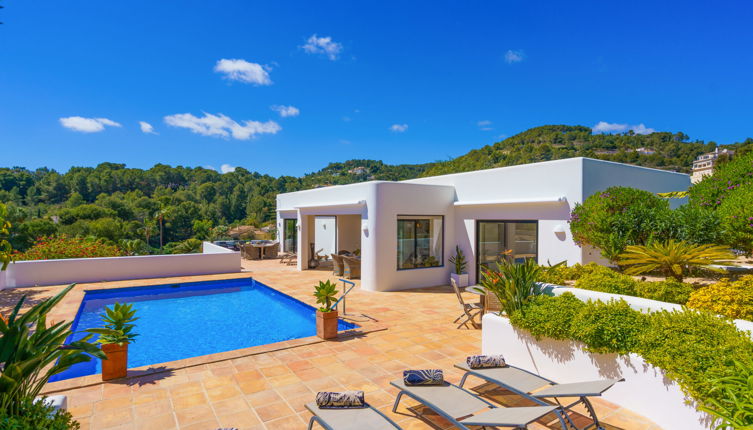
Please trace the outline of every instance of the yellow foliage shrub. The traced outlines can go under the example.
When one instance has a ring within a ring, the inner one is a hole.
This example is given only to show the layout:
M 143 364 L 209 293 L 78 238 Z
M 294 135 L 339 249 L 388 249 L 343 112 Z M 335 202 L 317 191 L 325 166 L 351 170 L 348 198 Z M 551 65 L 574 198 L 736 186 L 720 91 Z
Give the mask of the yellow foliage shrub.
M 732 318 L 737 318 L 749 320 L 753 320 L 753 275 L 747 275 L 732 283 L 727 279 L 723 279 L 719 282 L 699 289 L 691 293 L 690 297 L 686 305 L 690 308 L 699 310 L 703 310 L 726 316 Z

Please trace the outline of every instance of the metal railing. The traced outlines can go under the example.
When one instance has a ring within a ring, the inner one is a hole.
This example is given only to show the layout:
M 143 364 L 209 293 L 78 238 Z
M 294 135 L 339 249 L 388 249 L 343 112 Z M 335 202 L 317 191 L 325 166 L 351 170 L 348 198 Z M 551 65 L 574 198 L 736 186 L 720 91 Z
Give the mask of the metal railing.
M 343 282 L 343 288 L 345 291 L 341 296 L 332 306 L 329 310 L 335 310 L 338 304 L 342 301 L 342 306 L 343 310 L 342 315 L 346 315 L 346 303 L 345 299 L 348 293 L 355 287 L 355 283 L 351 281 L 340 278 L 339 280 Z M 347 285 L 351 285 L 348 288 Z M 346 288 L 347 286 L 347 290 L 345 290 Z

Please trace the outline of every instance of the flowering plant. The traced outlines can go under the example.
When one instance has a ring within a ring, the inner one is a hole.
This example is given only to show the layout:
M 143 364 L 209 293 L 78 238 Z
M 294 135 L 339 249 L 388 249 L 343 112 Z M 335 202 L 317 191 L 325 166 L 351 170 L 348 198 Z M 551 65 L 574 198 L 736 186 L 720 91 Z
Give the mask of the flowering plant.
M 38 238 L 32 247 L 23 253 L 15 253 L 15 260 L 41 260 L 58 259 L 104 257 L 119 256 L 125 255 L 117 246 L 108 244 L 100 240 L 93 240 L 77 237 L 69 237 L 65 235 L 58 236 L 45 236 Z

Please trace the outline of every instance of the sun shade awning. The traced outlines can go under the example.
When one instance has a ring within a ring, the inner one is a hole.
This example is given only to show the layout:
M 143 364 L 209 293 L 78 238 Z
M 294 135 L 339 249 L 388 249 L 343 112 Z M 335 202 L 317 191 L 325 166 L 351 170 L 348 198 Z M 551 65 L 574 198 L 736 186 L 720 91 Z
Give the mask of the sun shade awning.
M 566 203 L 568 199 L 564 196 L 556 196 L 552 197 L 538 197 L 526 198 L 508 199 L 490 200 L 468 201 L 458 201 L 454 202 L 454 206 L 481 206 L 502 205 L 525 204 L 553 204 Z

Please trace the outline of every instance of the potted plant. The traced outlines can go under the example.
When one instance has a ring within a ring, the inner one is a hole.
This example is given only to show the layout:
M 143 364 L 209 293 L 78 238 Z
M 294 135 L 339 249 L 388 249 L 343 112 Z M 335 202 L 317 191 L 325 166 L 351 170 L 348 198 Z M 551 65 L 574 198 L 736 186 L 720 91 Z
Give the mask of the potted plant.
M 460 287 L 467 287 L 469 284 L 469 276 L 466 270 L 467 266 L 467 262 L 465 257 L 461 249 L 456 245 L 456 255 L 449 258 L 448 262 L 449 261 L 453 266 L 454 264 L 455 272 L 451 274 L 451 279 L 455 280 L 456 284 Z
M 317 336 L 323 339 L 332 339 L 337 337 L 338 325 L 338 313 L 336 309 L 332 309 L 332 304 L 336 299 L 337 290 L 335 284 L 328 280 L 325 282 L 320 281 L 316 286 L 314 294 L 317 303 L 322 305 L 316 312 L 316 322 Z
M 122 304 L 115 302 L 112 307 L 105 307 L 105 312 L 100 315 L 106 327 L 85 330 L 88 332 L 100 335 L 96 342 L 101 343 L 101 349 L 107 357 L 102 361 L 102 381 L 125 377 L 127 373 L 128 344 L 135 341 L 136 334 L 132 331 L 135 326 L 133 322 L 138 319 L 135 315 L 136 311 L 132 308 L 132 304 Z

